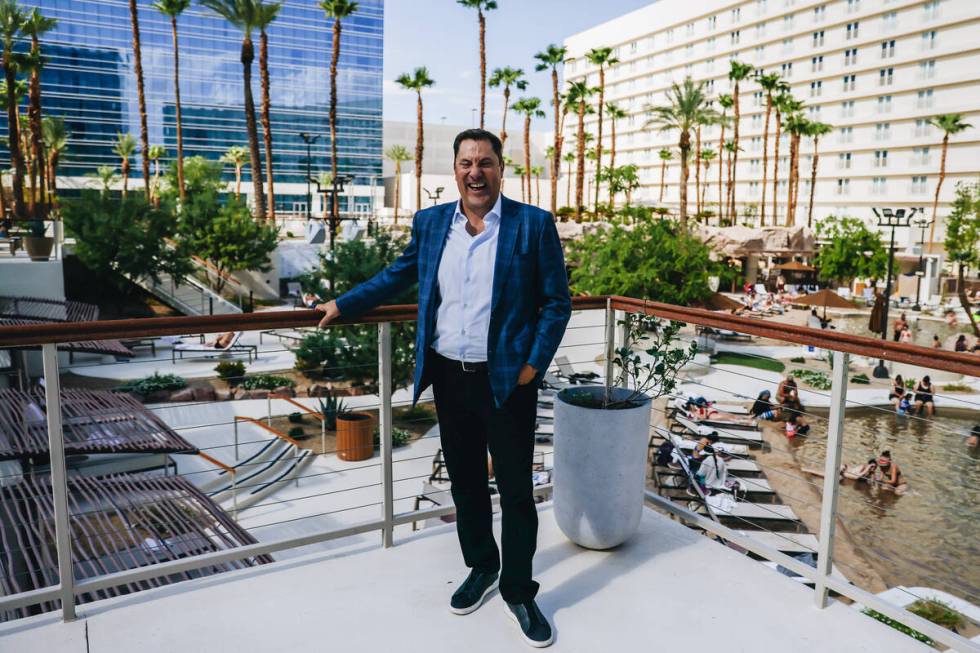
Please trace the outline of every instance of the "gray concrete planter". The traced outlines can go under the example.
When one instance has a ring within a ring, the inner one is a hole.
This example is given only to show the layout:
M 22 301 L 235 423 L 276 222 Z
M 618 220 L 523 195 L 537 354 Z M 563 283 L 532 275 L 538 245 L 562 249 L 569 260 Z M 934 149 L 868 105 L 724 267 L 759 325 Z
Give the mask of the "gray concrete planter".
M 651 408 L 650 398 L 640 395 L 641 405 L 633 408 L 619 409 L 586 408 L 566 401 L 569 393 L 586 392 L 595 397 L 602 397 L 603 386 L 579 386 L 560 391 L 555 402 L 554 509 L 557 523 L 567 537 L 581 546 L 592 549 L 609 549 L 624 542 L 635 533 L 641 519 L 644 502 L 645 477 Z M 633 392 L 622 388 L 613 388 L 613 399 L 621 399 Z

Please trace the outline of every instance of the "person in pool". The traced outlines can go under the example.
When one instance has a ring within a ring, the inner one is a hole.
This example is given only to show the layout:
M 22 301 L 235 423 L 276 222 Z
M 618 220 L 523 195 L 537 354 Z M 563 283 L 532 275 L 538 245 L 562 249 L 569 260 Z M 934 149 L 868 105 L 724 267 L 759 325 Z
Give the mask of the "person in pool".
M 896 374 L 893 382 L 893 386 L 889 394 L 889 400 L 894 405 L 897 410 L 902 399 L 904 398 L 906 391 L 904 380 L 901 374 Z
M 780 419 L 780 406 L 771 401 L 771 392 L 768 390 L 763 390 L 758 395 L 750 410 L 751 415 L 755 418 L 761 420 L 770 420 L 774 421 Z
M 900 468 L 892 459 L 890 451 L 887 450 L 882 452 L 877 461 L 877 481 L 883 485 L 889 486 L 895 488 L 904 483 Z
M 913 396 L 911 393 L 907 393 L 899 402 L 896 411 L 899 416 L 909 416 L 913 411 Z
M 972 429 L 969 436 L 966 439 L 966 445 L 971 448 L 974 448 L 980 445 L 980 423 L 977 423 Z
M 934 415 L 935 409 L 933 395 L 934 390 L 929 376 L 925 375 L 921 380 L 916 387 L 914 399 L 915 403 L 915 413 L 921 415 L 924 411 L 926 415 L 930 417 Z

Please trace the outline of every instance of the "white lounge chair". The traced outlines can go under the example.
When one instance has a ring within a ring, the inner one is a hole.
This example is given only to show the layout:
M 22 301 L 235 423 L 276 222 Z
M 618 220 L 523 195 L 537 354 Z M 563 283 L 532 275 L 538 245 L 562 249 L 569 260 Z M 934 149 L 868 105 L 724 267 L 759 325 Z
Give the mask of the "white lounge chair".
M 764 441 L 761 432 L 757 430 L 739 429 L 732 428 L 728 426 L 723 427 L 703 425 L 677 414 L 674 419 L 675 424 L 680 426 L 688 432 L 701 437 L 715 433 L 723 440 L 738 440 L 750 442 L 756 444 L 760 444 Z
M 176 362 L 177 357 L 183 359 L 185 355 L 190 354 L 195 358 L 226 355 L 236 353 L 247 353 L 250 364 L 254 357 L 257 358 L 257 347 L 253 345 L 244 345 L 239 343 L 244 332 L 237 330 L 228 346 L 222 348 L 204 343 L 177 343 L 172 349 L 172 362 Z
M 595 380 L 599 378 L 598 374 L 594 372 L 576 372 L 566 356 L 555 356 L 554 361 L 558 368 L 558 376 L 573 384 L 587 383 Z

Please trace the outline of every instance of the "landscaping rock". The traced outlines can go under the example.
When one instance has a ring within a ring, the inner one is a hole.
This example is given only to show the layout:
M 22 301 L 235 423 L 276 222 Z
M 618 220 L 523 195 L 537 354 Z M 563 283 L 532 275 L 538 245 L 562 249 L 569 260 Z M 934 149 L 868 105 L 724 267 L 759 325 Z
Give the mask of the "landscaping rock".
M 216 401 L 216 393 L 214 388 L 210 386 L 202 386 L 200 387 L 196 387 L 192 389 L 193 393 L 193 400 L 199 402 L 212 401 Z
M 169 401 L 180 402 L 188 402 L 195 401 L 194 389 L 190 388 L 185 388 L 180 390 L 172 392 L 169 397 Z
M 309 386 L 307 393 L 309 397 L 323 397 L 329 395 L 329 389 L 325 387 L 318 384 L 314 384 Z
M 146 394 L 143 398 L 144 403 L 157 403 L 169 401 L 171 397 L 171 392 L 167 390 L 158 390 Z
M 263 399 L 267 398 L 270 393 L 270 390 L 260 389 L 244 390 L 242 394 L 237 397 L 240 399 Z
M 221 401 L 225 401 L 230 400 L 234 398 L 234 390 L 217 390 L 215 394 L 216 394 L 216 400 Z
M 276 388 L 273 392 L 279 395 L 289 397 L 295 397 L 296 393 L 293 387 L 289 386 L 281 386 Z

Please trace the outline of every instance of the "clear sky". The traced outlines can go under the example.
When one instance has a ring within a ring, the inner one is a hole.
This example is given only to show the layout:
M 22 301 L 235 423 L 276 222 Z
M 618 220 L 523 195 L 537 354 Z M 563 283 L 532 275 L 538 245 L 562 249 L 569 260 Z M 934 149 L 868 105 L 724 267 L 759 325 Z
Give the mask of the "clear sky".
M 479 58 L 477 13 L 450 0 L 389 0 L 385 3 L 384 120 L 416 121 L 416 95 L 398 88 L 393 79 L 420 66 L 426 66 L 437 84 L 423 93 L 424 121 L 469 126 L 479 106 Z M 535 73 L 533 54 L 546 48 L 549 43 L 561 44 L 565 37 L 648 4 L 653 0 L 497 0 L 499 8 L 487 13 L 487 75 L 496 67 L 510 66 L 523 69 L 530 83 L 526 91 L 512 93 L 511 102 L 523 95 L 537 96 L 551 106 L 551 81 L 548 72 Z M 503 102 L 501 89 L 487 88 L 487 127 L 499 132 Z M 520 128 L 521 117 L 511 111 L 507 119 L 510 134 Z M 548 118 L 536 121 L 532 129 L 548 132 L 551 118 L 548 110 Z

